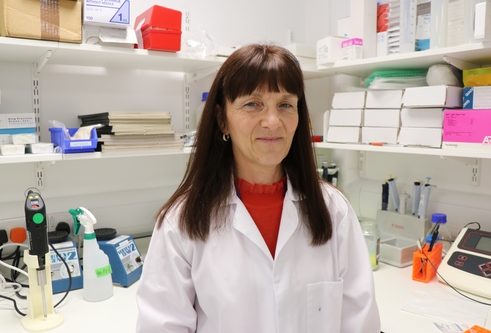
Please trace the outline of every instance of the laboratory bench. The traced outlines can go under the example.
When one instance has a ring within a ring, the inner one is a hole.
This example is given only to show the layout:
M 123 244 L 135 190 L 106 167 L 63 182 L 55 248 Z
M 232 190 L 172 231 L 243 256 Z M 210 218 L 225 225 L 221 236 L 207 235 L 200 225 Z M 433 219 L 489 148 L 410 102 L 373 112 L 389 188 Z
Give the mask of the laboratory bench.
M 376 296 L 380 312 L 383 333 L 412 333 L 416 332 L 435 333 L 442 332 L 435 324 L 446 323 L 444 321 L 401 310 L 405 303 L 415 290 L 426 291 L 430 293 L 434 290 L 439 290 L 448 293 L 456 293 L 447 286 L 437 281 L 436 277 L 428 283 L 417 282 L 412 280 L 412 266 L 399 268 L 382 263 L 374 273 Z M 72 291 L 58 308 L 59 313 L 63 314 L 65 321 L 61 326 L 49 331 L 54 333 L 119 332 L 134 332 L 138 311 L 135 299 L 138 286 L 141 281 L 138 281 L 126 288 L 117 286 L 114 287 L 114 295 L 106 301 L 91 303 L 83 299 L 81 290 Z M 26 332 L 21 325 L 20 316 L 13 310 L 11 302 L 0 300 L 0 332 L 17 333 Z M 63 294 L 55 294 L 53 300 L 56 304 Z M 136 243 L 143 255 L 142 245 Z

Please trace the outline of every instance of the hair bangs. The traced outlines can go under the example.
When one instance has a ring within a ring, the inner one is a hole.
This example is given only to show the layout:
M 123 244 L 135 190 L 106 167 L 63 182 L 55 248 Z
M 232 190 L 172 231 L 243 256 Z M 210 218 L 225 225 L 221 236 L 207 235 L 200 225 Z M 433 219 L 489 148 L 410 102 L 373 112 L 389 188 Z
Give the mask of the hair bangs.
M 251 54 L 246 57 L 242 57 L 245 61 L 237 61 L 234 71 L 229 72 L 230 76 L 224 80 L 224 90 L 225 98 L 230 101 L 234 101 L 238 97 L 250 95 L 255 91 L 264 91 L 277 93 L 283 91 L 295 95 L 300 99 L 304 97 L 303 75 L 296 58 L 292 54 L 279 53 L 277 49 L 262 45 L 262 48 L 257 48 L 253 50 L 249 50 Z

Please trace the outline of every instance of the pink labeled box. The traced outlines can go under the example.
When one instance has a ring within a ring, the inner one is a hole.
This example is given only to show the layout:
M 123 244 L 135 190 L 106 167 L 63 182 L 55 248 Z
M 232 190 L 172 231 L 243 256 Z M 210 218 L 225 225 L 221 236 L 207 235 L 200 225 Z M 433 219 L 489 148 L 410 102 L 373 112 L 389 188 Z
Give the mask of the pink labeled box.
M 444 110 L 443 129 L 443 140 L 442 148 L 447 149 L 483 150 L 491 150 L 491 110 L 486 109 L 480 110 L 473 110 L 450 109 Z

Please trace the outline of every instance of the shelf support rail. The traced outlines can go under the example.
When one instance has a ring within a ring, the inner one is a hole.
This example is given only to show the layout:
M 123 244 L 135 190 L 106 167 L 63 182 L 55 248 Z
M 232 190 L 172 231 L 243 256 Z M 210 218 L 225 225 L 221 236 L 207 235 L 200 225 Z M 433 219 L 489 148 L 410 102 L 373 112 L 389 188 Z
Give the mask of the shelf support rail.
M 217 72 L 221 66 L 215 66 L 211 67 L 192 72 L 188 73 L 186 73 L 185 78 L 185 83 L 188 84 L 192 82 L 196 82 L 205 77 L 212 74 Z
M 451 160 L 455 161 L 471 166 L 471 184 L 476 186 L 479 185 L 480 178 L 481 162 L 481 158 L 464 157 L 442 156 L 439 157 L 442 159 L 447 160 Z
M 31 72 L 32 80 L 31 78 L 32 86 L 31 95 L 32 101 L 32 109 L 35 117 L 35 121 L 36 135 L 40 136 L 41 127 L 40 118 L 40 100 L 39 79 L 39 75 L 52 54 L 52 50 L 47 50 L 43 55 L 36 60 L 31 66 L 32 71 Z
M 476 68 L 480 68 L 481 66 L 476 64 L 459 59 L 448 56 L 445 55 L 443 58 L 444 61 L 449 64 L 461 70 L 472 69 Z

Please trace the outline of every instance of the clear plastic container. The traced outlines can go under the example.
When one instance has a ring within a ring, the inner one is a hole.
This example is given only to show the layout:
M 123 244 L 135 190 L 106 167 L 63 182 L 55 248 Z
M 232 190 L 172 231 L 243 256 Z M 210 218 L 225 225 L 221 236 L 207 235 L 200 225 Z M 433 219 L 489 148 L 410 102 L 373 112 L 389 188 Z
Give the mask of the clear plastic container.
M 374 271 L 378 269 L 380 256 L 380 232 L 378 229 L 378 224 L 374 221 L 362 221 L 361 225 L 363 233 L 365 239 L 369 254 L 369 256 L 372 268 Z
M 196 111 L 196 129 L 198 126 L 200 121 L 204 108 L 209 92 L 203 92 L 202 95 L 201 102 L 199 106 Z

